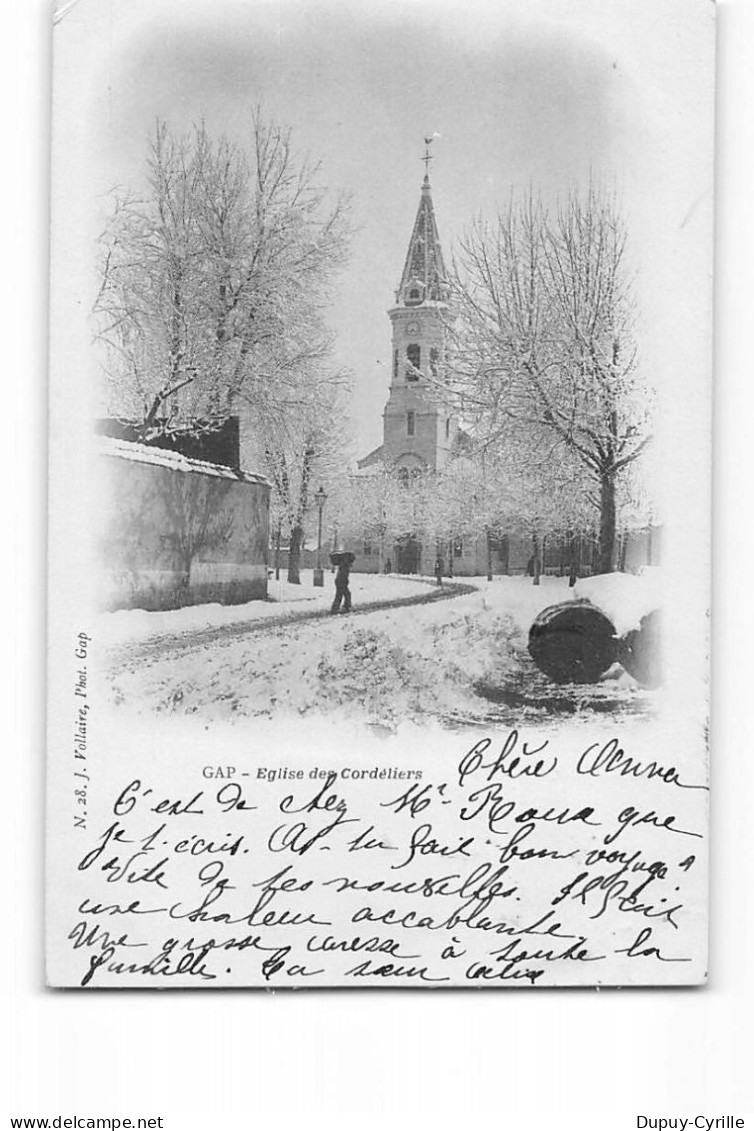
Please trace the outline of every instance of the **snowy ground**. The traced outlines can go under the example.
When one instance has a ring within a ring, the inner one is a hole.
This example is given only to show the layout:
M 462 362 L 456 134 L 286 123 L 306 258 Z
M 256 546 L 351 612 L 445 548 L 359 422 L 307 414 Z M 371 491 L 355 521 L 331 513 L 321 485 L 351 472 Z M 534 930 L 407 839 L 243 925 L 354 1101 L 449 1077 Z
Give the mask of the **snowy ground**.
M 102 643 L 108 647 L 170 634 L 192 632 L 227 625 L 234 625 L 278 617 L 289 612 L 327 610 L 334 599 L 334 581 L 328 570 L 325 574 L 325 587 L 314 587 L 312 570 L 302 571 L 302 584 L 294 585 L 282 579 L 268 581 L 268 601 L 253 601 L 240 605 L 203 604 L 170 611 L 123 610 L 103 615 L 98 627 Z M 354 605 L 360 607 L 373 603 L 413 596 L 424 590 L 431 580 L 390 576 L 355 574 L 349 579 Z
M 644 567 L 639 574 L 612 573 L 582 579 L 577 582 L 574 591 L 576 597 L 587 599 L 600 608 L 611 620 L 618 636 L 622 636 L 638 627 L 643 617 L 663 604 L 665 578 L 662 570 L 656 567 Z
M 287 623 L 259 622 L 292 607 L 290 602 L 246 605 L 233 610 L 207 607 L 170 613 L 110 614 L 135 627 L 113 631 L 113 664 L 108 678 L 111 700 L 125 711 L 191 714 L 204 720 L 335 713 L 391 729 L 406 719 L 432 718 L 459 725 L 559 713 L 572 715 L 597 711 L 644 712 L 654 699 L 618 667 L 596 686 L 552 685 L 535 669 L 526 648 L 530 622 L 543 607 L 577 596 L 564 579 L 545 577 L 537 588 L 526 578 L 471 579 L 475 591 L 441 601 L 368 612 L 368 600 L 434 596 L 426 581 L 356 575 L 351 579 L 356 612 L 350 616 L 291 619 Z M 314 593 L 302 610 L 329 604 L 331 589 Z M 135 628 L 144 617 L 161 618 L 160 628 L 149 634 Z M 203 625 L 219 630 L 209 634 L 195 631 Z

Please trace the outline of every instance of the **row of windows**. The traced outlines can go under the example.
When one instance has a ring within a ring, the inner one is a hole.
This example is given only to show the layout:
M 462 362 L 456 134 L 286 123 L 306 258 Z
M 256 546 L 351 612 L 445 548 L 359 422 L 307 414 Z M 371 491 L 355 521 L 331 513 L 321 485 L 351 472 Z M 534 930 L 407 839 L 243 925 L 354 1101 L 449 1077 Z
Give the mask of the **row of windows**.
M 406 357 L 409 364 L 405 367 L 405 377 L 407 381 L 414 382 L 419 380 L 419 371 L 421 367 L 421 346 L 416 343 L 410 343 L 406 349 Z M 438 347 L 431 347 L 429 351 L 429 364 L 432 375 L 437 376 L 440 355 Z M 394 352 L 393 365 L 393 376 L 397 381 L 400 365 L 400 354 L 397 348 Z
M 460 540 L 456 540 L 453 544 L 453 555 L 455 558 L 459 558 L 463 556 L 463 542 Z M 371 542 L 365 539 L 363 542 L 363 552 L 364 556 L 372 556 L 375 552 L 374 548 Z M 405 471 L 408 469 L 401 469 Z
M 461 558 L 463 555 L 463 543 L 460 539 L 453 542 L 453 554 L 454 558 Z M 363 543 L 363 552 L 364 556 L 372 556 L 375 551 L 371 542 L 365 539 Z M 401 469 L 405 471 L 408 469 Z
M 401 486 L 408 487 L 414 485 L 421 479 L 422 471 L 420 468 L 414 468 L 410 470 L 404 467 L 398 468 L 398 480 Z

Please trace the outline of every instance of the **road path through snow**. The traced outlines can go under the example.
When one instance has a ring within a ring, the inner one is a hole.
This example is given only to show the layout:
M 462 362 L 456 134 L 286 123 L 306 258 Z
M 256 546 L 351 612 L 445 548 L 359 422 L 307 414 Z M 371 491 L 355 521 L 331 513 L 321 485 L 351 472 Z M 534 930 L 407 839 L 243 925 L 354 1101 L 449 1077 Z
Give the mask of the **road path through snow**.
M 156 635 L 144 640 L 119 645 L 109 650 L 108 666 L 113 673 L 126 666 L 132 667 L 134 663 L 158 662 L 169 655 L 171 659 L 195 651 L 209 647 L 218 642 L 226 643 L 257 633 L 266 634 L 286 626 L 318 621 L 333 616 L 328 609 L 317 609 L 293 611 L 257 620 L 241 621 L 198 630 Z M 425 584 L 417 595 L 398 598 L 367 601 L 356 606 L 347 614 L 338 614 L 350 620 L 369 613 L 409 606 L 424 605 L 467 595 L 476 591 L 475 585 L 447 581 L 441 586 Z

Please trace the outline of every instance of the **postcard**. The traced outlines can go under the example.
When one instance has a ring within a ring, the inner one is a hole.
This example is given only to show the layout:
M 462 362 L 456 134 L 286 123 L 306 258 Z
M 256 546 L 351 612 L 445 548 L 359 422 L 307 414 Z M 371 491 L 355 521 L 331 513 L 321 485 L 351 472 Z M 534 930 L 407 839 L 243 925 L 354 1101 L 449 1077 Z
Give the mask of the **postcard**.
M 523 988 L 699 985 L 707 979 L 709 624 L 714 6 L 705 0 L 505 0 L 501 3 L 233 3 L 228 0 L 76 0 L 55 10 L 52 156 L 49 522 L 49 649 L 46 955 L 49 986 L 87 988 Z

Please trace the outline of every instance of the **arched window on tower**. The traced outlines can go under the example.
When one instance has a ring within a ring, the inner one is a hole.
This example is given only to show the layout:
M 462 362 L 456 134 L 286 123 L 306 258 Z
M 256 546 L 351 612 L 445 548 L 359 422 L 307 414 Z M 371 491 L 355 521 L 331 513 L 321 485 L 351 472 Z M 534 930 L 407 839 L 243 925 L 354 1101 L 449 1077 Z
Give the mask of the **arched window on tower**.
M 410 306 L 415 305 L 419 305 L 422 301 L 422 288 L 415 286 L 410 288 L 406 296 L 406 305 Z
M 450 435 L 450 418 L 447 416 L 445 424 L 445 434 L 447 440 Z
M 421 349 L 419 345 L 415 343 L 410 343 L 407 348 L 406 353 L 409 364 L 406 368 L 406 381 L 418 381 L 419 377 L 418 371 L 421 365 Z
M 429 355 L 429 364 L 432 375 L 436 377 L 438 372 L 439 360 L 439 351 L 437 347 L 431 347 Z
M 393 377 L 396 381 L 398 377 L 399 367 L 399 351 L 397 348 L 394 352 L 393 363 Z
M 415 434 L 415 411 L 407 411 L 407 435 L 412 438 Z

